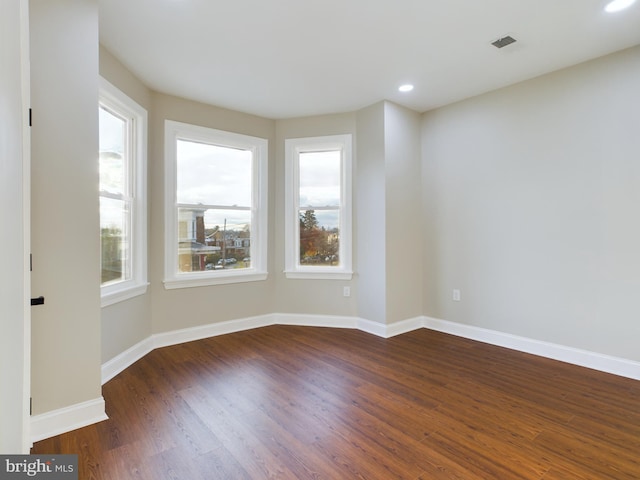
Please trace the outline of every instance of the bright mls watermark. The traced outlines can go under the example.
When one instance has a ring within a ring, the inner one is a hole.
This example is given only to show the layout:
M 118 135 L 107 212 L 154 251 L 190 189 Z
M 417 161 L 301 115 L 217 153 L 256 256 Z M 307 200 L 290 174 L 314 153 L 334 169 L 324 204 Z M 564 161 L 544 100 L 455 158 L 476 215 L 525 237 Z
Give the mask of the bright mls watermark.
M 78 480 L 78 455 L 0 455 L 0 480 L 38 479 L 57 480 Z

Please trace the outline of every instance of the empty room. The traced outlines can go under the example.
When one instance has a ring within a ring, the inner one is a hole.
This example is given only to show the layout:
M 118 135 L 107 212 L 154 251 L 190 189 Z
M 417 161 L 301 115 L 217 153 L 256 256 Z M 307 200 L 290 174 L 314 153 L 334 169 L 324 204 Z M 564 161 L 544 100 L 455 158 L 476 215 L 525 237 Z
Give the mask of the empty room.
M 623 480 L 640 478 L 640 3 L 630 0 L 508 1 L 378 1 L 14 0 L 2 4 L 3 114 L 2 206 L 10 235 L 3 235 L 1 421 L 0 453 L 36 458 L 77 455 L 76 479 L 432 479 Z

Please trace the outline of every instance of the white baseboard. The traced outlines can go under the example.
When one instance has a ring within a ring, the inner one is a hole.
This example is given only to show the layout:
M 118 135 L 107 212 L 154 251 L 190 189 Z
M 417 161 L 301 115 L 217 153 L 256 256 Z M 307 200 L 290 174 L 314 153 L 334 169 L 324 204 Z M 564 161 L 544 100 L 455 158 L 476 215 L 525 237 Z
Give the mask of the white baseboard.
M 358 329 L 380 337 L 387 338 L 421 328 L 425 328 L 573 364 L 633 379 L 640 380 L 640 363 L 629 360 L 482 328 L 429 317 L 417 317 L 386 325 L 356 317 L 289 314 L 269 314 L 156 334 L 140 342 L 102 365 L 102 380 L 103 384 L 156 348 L 272 325 L 292 325 Z M 107 419 L 104 398 L 99 398 L 31 417 L 31 440 L 35 442 Z
M 152 337 L 148 337 L 148 338 L 136 344 L 102 365 L 101 370 L 102 383 L 103 385 L 128 367 L 154 350 L 155 346 L 154 346 Z
M 344 316 L 320 315 L 300 314 L 279 313 L 274 315 L 274 324 L 316 327 L 343 328 L 349 328 L 353 329 L 357 328 L 358 320 L 356 317 Z
M 371 334 L 384 338 L 389 338 L 387 325 L 365 319 L 361 318 L 357 318 L 356 326 L 352 327 L 365 332 Z
M 396 322 L 387 326 L 387 333 L 386 338 L 389 338 L 398 335 L 410 332 L 424 327 L 424 317 L 416 317 L 408 319 L 402 321 Z
M 102 365 L 102 381 L 103 385 L 131 365 L 155 349 L 221 335 L 257 328 L 274 324 L 273 315 L 266 315 L 262 316 L 245 318 L 166 332 L 152 335 L 131 347 Z
M 267 326 L 274 324 L 275 315 L 270 314 L 227 321 L 223 322 L 194 327 L 155 334 L 150 337 L 154 348 L 159 348 L 202 339 Z
M 108 419 L 105 410 L 105 402 L 102 396 L 92 400 L 83 402 L 56 410 L 37 415 L 31 416 L 30 434 L 32 442 L 36 442 L 44 439 L 90 425 Z
M 625 359 L 537 340 L 501 332 L 424 316 L 424 327 L 429 329 L 507 348 L 584 367 L 633 379 L 640 380 L 640 363 Z
M 355 317 L 280 313 L 244 318 L 155 334 L 147 338 L 106 362 L 102 366 L 102 385 L 118 374 L 154 349 L 236 332 L 278 324 L 285 325 L 313 326 L 339 328 L 359 328 L 370 333 L 379 334 L 370 328 L 360 328 L 362 322 L 368 323 Z M 373 322 L 367 322 L 371 324 L 380 325 Z
M 486 343 L 565 362 L 625 377 L 640 380 L 640 363 L 628 360 L 509 334 L 501 332 L 429 317 L 417 317 L 385 325 L 358 317 L 278 313 L 240 319 L 156 334 L 144 340 L 102 365 L 102 378 L 103 384 L 154 349 L 220 335 L 273 325 L 290 325 L 357 329 L 384 338 L 388 338 L 422 328 L 426 328 Z

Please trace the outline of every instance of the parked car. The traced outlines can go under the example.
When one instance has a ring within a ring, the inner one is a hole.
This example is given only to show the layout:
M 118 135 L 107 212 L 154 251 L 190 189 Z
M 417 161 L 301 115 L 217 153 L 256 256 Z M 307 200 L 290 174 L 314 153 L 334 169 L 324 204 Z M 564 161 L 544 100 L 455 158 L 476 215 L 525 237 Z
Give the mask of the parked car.
M 226 265 L 235 263 L 238 261 L 234 258 L 228 258 L 224 259 L 220 259 L 218 262 L 218 265 Z

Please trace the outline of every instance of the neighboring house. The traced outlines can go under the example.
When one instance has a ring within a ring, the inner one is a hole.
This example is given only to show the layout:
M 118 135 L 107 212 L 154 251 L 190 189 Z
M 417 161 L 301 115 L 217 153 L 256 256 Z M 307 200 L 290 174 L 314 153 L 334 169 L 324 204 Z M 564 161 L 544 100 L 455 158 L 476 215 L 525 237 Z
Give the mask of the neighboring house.
M 223 253 L 226 259 L 232 257 L 241 260 L 249 256 L 250 254 L 250 239 L 247 232 L 234 230 L 225 231 L 218 229 L 206 238 L 206 244 L 214 246 L 217 248 L 219 253 Z
M 220 252 L 220 247 L 215 245 L 209 245 L 205 236 L 204 216 L 206 209 L 191 209 L 183 208 L 179 210 L 179 247 L 178 252 L 180 269 L 182 272 L 199 271 L 206 270 L 207 256 Z

